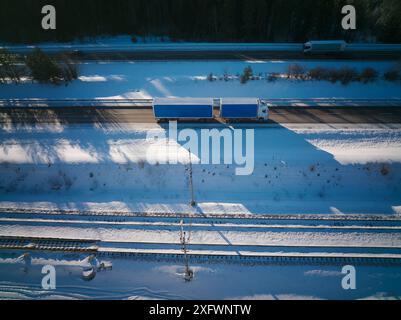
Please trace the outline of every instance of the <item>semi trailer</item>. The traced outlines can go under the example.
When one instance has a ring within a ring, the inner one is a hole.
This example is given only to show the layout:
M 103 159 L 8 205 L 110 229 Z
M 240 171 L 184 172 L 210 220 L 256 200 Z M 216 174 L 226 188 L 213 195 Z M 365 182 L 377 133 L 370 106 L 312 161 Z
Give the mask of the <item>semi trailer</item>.
M 304 53 L 309 54 L 321 54 L 340 53 L 344 52 L 347 46 L 346 42 L 342 40 L 333 40 L 331 41 L 310 41 L 304 44 Z
M 181 98 L 156 98 L 153 102 L 153 110 L 154 116 L 157 121 L 170 120 L 210 120 L 216 117 L 226 121 L 243 120 L 257 120 L 266 121 L 269 117 L 269 110 L 267 104 L 261 100 L 256 98 Z
M 153 103 L 153 108 L 154 116 L 157 121 L 168 120 L 191 120 L 212 119 L 214 118 L 213 109 L 213 99 L 209 98 L 156 98 Z

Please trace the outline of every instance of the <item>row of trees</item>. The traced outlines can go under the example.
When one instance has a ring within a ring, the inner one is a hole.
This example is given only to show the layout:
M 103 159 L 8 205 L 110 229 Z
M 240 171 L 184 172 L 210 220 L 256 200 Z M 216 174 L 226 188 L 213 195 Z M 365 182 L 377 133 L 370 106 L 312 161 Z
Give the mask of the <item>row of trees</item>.
M 351 67 L 346 66 L 339 68 L 330 68 L 317 66 L 309 70 L 298 64 L 290 64 L 286 75 L 288 79 L 305 80 L 329 81 L 333 83 L 340 82 L 343 84 L 347 84 L 351 82 L 357 82 L 368 83 L 377 81 L 381 74 L 376 70 L 370 67 L 365 68 L 361 71 Z M 393 82 L 401 80 L 401 64 L 396 64 L 391 68 L 383 73 L 383 78 L 384 80 Z
M 398 20 L 401 9 L 401 1 L 397 0 L 222 0 L 84 0 L 77 1 L 67 0 L 0 0 L 0 41 L 17 42 L 35 42 L 51 40 L 66 41 L 82 37 L 105 35 L 128 34 L 145 36 L 150 35 L 166 36 L 172 39 L 199 41 L 232 41 L 249 42 L 254 41 L 283 42 L 301 42 L 311 39 L 325 39 L 344 38 L 350 41 L 368 41 L 377 39 L 386 42 L 401 42 L 401 25 Z M 41 7 L 47 4 L 53 4 L 57 10 L 57 29 L 53 31 L 45 31 L 41 29 Z M 347 4 L 353 4 L 357 11 L 357 31 L 344 31 L 341 27 L 341 8 Z
M 11 82 L 18 83 L 25 77 L 30 78 L 35 81 L 42 83 L 48 83 L 55 84 L 68 83 L 78 78 L 78 71 L 76 65 L 66 56 L 59 57 L 56 61 L 44 53 L 40 49 L 36 49 L 32 53 L 25 57 L 23 57 L 10 53 L 5 50 L 0 50 L 0 83 L 7 83 Z
M 4 50 L 0 50 L 0 84 L 2 83 L 11 82 L 18 83 L 25 74 L 25 67 L 21 66 L 17 55 L 11 54 Z
M 207 80 L 211 82 L 218 81 L 218 80 L 223 81 L 239 80 L 242 84 L 246 84 L 248 81 L 261 80 L 266 80 L 269 82 L 273 82 L 279 79 L 285 79 L 303 81 L 311 80 L 320 81 L 328 81 L 334 83 L 339 82 L 346 85 L 352 82 L 360 82 L 365 84 L 374 82 L 381 79 L 392 82 L 401 81 L 401 65 L 397 64 L 382 74 L 373 68 L 369 67 L 359 70 L 348 66 L 344 66 L 339 68 L 331 68 L 319 66 L 309 69 L 299 64 L 291 64 L 285 73 L 280 73 L 274 72 L 265 74 L 261 73 L 255 74 L 251 66 L 245 67 L 242 73 L 234 76 L 225 72 L 223 76 L 218 76 L 211 73 L 208 75 Z

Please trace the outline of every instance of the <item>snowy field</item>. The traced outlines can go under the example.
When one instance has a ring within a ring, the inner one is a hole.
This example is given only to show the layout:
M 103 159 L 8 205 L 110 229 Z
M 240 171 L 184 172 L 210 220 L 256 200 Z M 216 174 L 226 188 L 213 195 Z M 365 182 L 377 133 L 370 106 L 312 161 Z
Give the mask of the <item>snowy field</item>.
M 255 130 L 254 171 L 249 177 L 236 175 L 237 165 L 225 165 L 222 151 L 220 164 L 196 164 L 197 154 L 193 152 L 194 165 L 193 170 L 195 196 L 199 205 L 196 209 L 189 206 L 188 169 L 188 152 L 181 143 L 172 139 L 156 141 L 147 139 L 147 133 L 164 133 L 166 129 L 156 125 L 122 125 L 117 123 L 74 126 L 54 125 L 18 127 L 5 123 L 0 134 L 0 207 L 13 208 L 71 209 L 95 211 L 147 212 L 154 213 L 167 212 L 229 214 L 354 214 L 400 214 L 401 210 L 401 128 L 390 129 L 382 125 L 355 126 L 325 125 L 261 126 Z M 165 164 L 166 143 L 176 148 L 177 159 L 183 163 Z
M 0 99 L 37 98 L 52 99 L 78 98 L 83 99 L 106 98 L 122 98 L 179 97 L 254 97 L 270 99 L 290 98 L 295 99 L 318 98 L 396 99 L 401 97 L 400 83 L 395 83 L 380 81 L 371 84 L 355 83 L 345 85 L 326 82 L 278 80 L 274 82 L 263 80 L 250 81 L 246 84 L 241 84 L 238 79 L 226 81 L 222 80 L 211 82 L 206 79 L 210 73 L 218 77 L 223 77 L 226 72 L 231 78 L 235 78 L 242 73 L 245 67 L 252 66 L 255 75 L 275 72 L 280 73 L 285 73 L 290 63 L 298 63 L 307 68 L 312 68 L 318 66 L 338 68 L 348 66 L 361 70 L 367 67 L 372 67 L 382 73 L 392 68 L 396 62 L 387 61 L 383 62 L 373 61 L 338 61 L 334 60 L 314 61 L 269 61 L 179 61 L 123 62 L 112 62 L 84 63 L 79 65 L 80 73 L 79 80 L 75 81 L 67 86 L 58 86 L 35 84 L 28 82 L 17 84 L 0 85 Z
M 342 275 L 340 267 L 320 266 L 254 266 L 215 264 L 198 264 L 192 265 L 195 275 L 194 281 L 187 283 L 182 279 L 183 265 L 179 263 L 147 262 L 121 259 L 112 259 L 113 270 L 98 273 L 94 281 L 86 282 L 81 277 L 84 256 L 33 254 L 30 267 L 26 267 L 16 255 L 3 253 L 0 257 L 0 297 L 11 299 L 167 299 L 258 299 L 277 300 L 300 299 L 399 299 L 401 295 L 401 270 L 382 267 L 357 267 L 358 273 L 357 290 L 344 291 L 341 286 Z M 58 277 L 56 291 L 44 291 L 40 285 L 42 278 L 41 269 L 44 264 L 55 264 Z

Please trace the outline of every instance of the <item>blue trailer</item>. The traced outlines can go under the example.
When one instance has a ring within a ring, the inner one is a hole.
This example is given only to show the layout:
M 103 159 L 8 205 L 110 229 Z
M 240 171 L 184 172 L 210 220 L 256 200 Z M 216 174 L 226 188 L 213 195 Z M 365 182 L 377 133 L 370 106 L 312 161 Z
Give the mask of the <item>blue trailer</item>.
M 157 121 L 166 120 L 181 120 L 186 119 L 191 120 L 212 119 L 214 118 L 213 109 L 213 99 L 209 98 L 156 98 L 153 103 L 153 108 L 154 116 Z
M 238 120 L 242 119 L 247 120 L 268 120 L 269 114 L 268 110 L 268 106 L 264 102 L 259 99 L 255 98 L 222 98 L 220 104 L 220 118 L 228 120 Z

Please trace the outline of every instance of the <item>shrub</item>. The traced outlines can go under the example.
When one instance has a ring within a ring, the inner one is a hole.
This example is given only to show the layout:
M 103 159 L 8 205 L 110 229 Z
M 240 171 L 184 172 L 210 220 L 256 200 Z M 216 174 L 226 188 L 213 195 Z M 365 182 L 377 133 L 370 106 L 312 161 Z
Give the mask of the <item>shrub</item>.
M 345 85 L 351 82 L 356 81 L 362 81 L 363 83 L 367 83 L 376 81 L 379 75 L 379 74 L 375 69 L 371 68 L 366 68 L 359 75 L 358 71 L 353 68 L 348 67 L 344 67 L 339 69 L 334 68 L 330 69 L 322 67 L 316 67 L 308 71 L 307 77 L 313 80 L 325 80 L 329 81 L 333 83 L 340 82 Z
M 305 68 L 298 64 L 291 64 L 290 66 L 289 64 L 287 76 L 288 78 L 301 79 L 305 79 L 305 75 L 306 71 Z
M 330 78 L 330 71 L 326 68 L 320 67 L 316 67 L 308 71 L 308 78 L 315 80 L 321 81 L 322 80 L 329 80 Z
M 269 82 L 273 82 L 277 80 L 280 76 L 279 73 L 269 73 L 267 77 L 267 79 Z
M 228 70 L 224 70 L 224 73 L 223 78 L 225 82 L 226 80 L 226 82 L 230 80 L 230 76 Z
M 26 72 L 25 67 L 18 64 L 19 60 L 19 56 L 14 54 L 9 53 L 6 49 L 0 49 L 0 83 L 5 83 L 9 81 L 16 83 L 20 82 L 21 78 Z
M 63 79 L 65 82 L 69 82 L 78 78 L 79 71 L 78 70 L 77 64 L 75 62 L 75 57 L 72 55 L 67 54 L 63 54 L 58 58 L 59 62 L 59 66 L 62 70 Z
M 59 83 L 62 79 L 62 69 L 48 56 L 44 52 L 39 49 L 35 49 L 34 51 L 27 56 L 26 63 L 30 70 L 32 78 L 37 81 L 43 83 Z
M 339 81 L 344 85 L 346 85 L 353 81 L 357 81 L 359 79 L 359 75 L 357 71 L 355 69 L 348 67 L 343 67 L 339 69 L 331 69 L 329 72 L 329 80 L 335 84 L 338 80 Z
M 390 70 L 384 73 L 384 78 L 386 81 L 390 81 L 393 82 L 397 81 L 401 79 L 401 75 L 399 70 L 395 69 L 391 70 Z
M 327 70 L 327 80 L 333 83 L 336 83 L 340 78 L 339 71 L 336 69 L 332 68 Z
M 376 81 L 379 75 L 379 74 L 375 69 L 371 68 L 366 68 L 361 72 L 360 76 L 360 80 L 364 83 L 368 83 Z
M 214 75 L 212 74 L 214 73 L 210 73 L 207 77 L 207 80 L 211 82 L 213 82 L 215 79 Z
M 383 166 L 380 171 L 383 176 L 387 176 L 390 172 L 390 170 L 387 166 Z
M 42 51 L 39 49 L 35 49 L 32 53 L 27 56 L 26 60 L 26 64 L 30 70 L 32 78 L 37 81 L 41 83 L 45 83 L 60 84 L 62 81 L 67 83 L 73 80 L 78 78 L 78 70 L 76 66 L 69 58 L 63 55 L 60 59 L 60 63 L 57 63 Z
M 78 77 L 78 70 L 77 65 L 69 62 L 64 62 L 64 65 L 62 65 L 63 80 L 67 83 L 77 79 Z
M 244 69 L 243 73 L 240 78 L 240 82 L 243 84 L 247 83 L 247 82 L 253 78 L 253 71 L 251 66 L 249 66 Z

